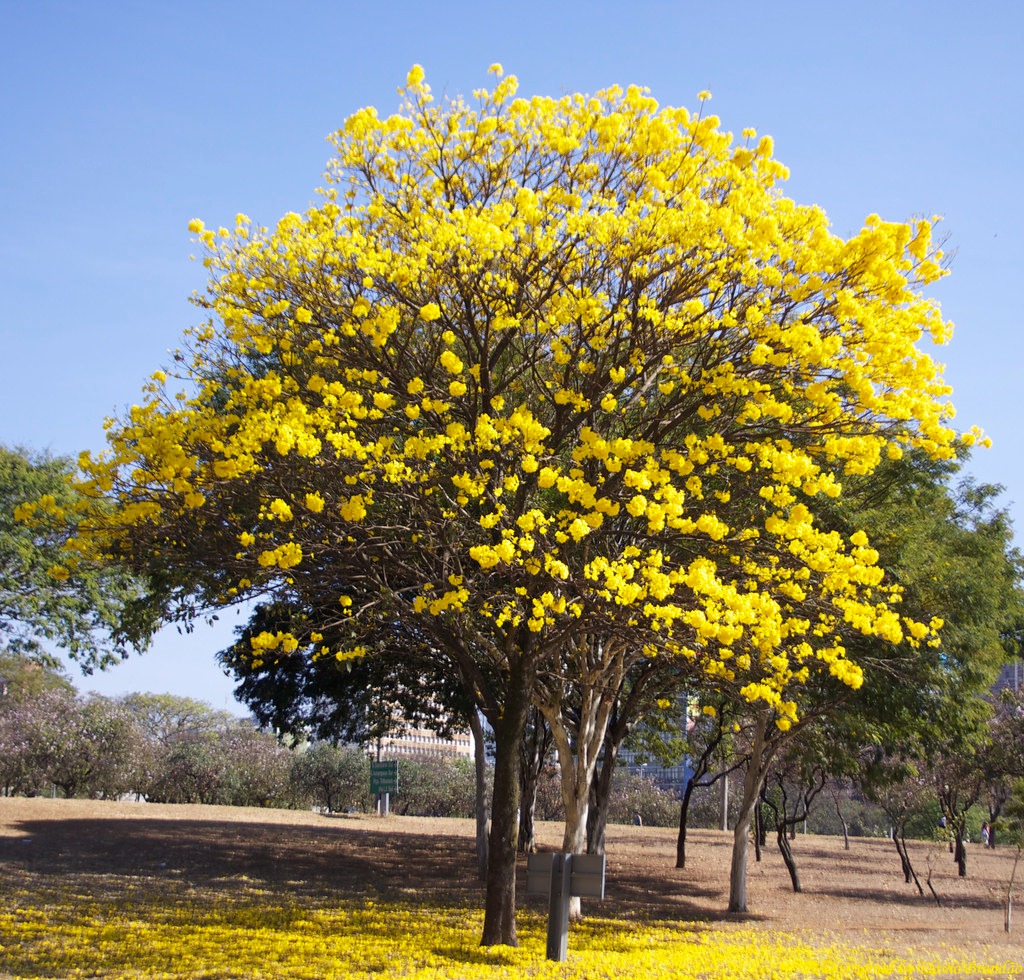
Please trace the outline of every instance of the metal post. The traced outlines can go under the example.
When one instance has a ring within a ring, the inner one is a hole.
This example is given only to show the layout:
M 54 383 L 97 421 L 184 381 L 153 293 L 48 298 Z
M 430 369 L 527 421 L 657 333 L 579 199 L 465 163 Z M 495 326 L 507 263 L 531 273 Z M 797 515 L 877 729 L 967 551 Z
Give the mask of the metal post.
M 549 912 L 546 955 L 548 960 L 565 962 L 567 958 L 567 940 L 569 916 L 572 855 L 561 853 L 552 854 L 551 884 L 549 902 Z

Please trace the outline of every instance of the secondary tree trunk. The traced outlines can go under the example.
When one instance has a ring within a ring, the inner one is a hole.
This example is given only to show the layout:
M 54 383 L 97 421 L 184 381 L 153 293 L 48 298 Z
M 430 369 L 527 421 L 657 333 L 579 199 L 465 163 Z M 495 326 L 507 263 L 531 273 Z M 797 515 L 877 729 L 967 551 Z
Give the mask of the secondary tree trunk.
M 1022 852 L 1022 847 L 1018 846 L 1007 889 L 1004 922 L 1004 929 L 1008 934 L 1011 929 L 1012 912 L 1013 904 L 1013 891 L 1015 879 Z
M 484 882 L 487 878 L 488 852 L 488 817 L 486 771 L 486 750 L 483 727 L 478 712 L 474 709 L 469 712 L 469 723 L 474 742 L 475 786 L 476 846 L 478 872 L 478 877 Z
M 955 837 L 954 860 L 957 865 L 959 877 L 967 877 L 967 854 L 964 839 L 964 833 L 962 823 L 958 823 L 955 830 Z
M 728 908 L 729 913 L 744 913 L 748 911 L 746 891 L 746 878 L 748 843 L 753 813 L 759 802 L 760 791 L 766 769 L 774 752 L 767 750 L 766 741 L 767 726 L 770 722 L 770 711 L 761 711 L 756 716 L 751 751 L 743 783 L 743 794 L 734 834 L 730 878 L 730 894 Z
M 518 945 L 515 916 L 516 855 L 518 842 L 522 755 L 521 748 L 526 729 L 533 687 L 533 672 L 520 665 L 511 672 L 502 713 L 492 720 L 496 746 L 491 829 L 490 833 L 482 945 Z
M 798 872 L 787 835 L 785 825 L 783 825 L 778 832 L 778 841 L 780 850 L 785 864 L 790 876 L 793 890 L 796 894 L 802 892 L 802 887 L 800 881 Z
M 518 850 L 522 853 L 532 853 L 536 850 L 535 833 L 535 812 L 540 778 L 546 765 L 551 743 L 551 736 L 546 722 L 542 714 L 535 708 L 531 706 L 526 736 L 523 743 L 523 758 L 521 816 Z
M 923 895 L 923 890 L 915 870 L 913 869 L 906 846 L 905 836 L 902 827 L 893 829 L 893 840 L 901 860 L 901 863 L 906 883 L 913 883 L 916 887 L 920 895 Z
M 803 892 L 790 843 L 790 838 L 787 832 L 788 828 L 786 815 L 784 809 L 781 813 L 778 809 L 772 806 L 776 827 L 776 833 L 778 846 L 791 880 L 792 888 L 795 893 Z
M 622 679 L 622 655 L 617 655 L 611 661 L 619 665 L 618 675 L 609 668 L 601 673 L 602 684 L 580 684 L 578 713 L 573 720 L 567 717 L 563 701 L 543 703 L 539 706 L 548 722 L 560 766 L 562 798 L 565 812 L 563 851 L 570 854 L 581 854 L 586 852 L 586 830 L 592 785 L 614 702 L 614 693 L 619 689 Z M 570 902 L 570 916 L 577 919 L 580 914 L 580 900 L 574 897 Z
M 758 799 L 753 812 L 753 837 L 755 849 L 755 862 L 760 864 L 762 857 L 762 848 L 764 841 L 763 814 L 763 801 Z
M 729 831 L 729 776 L 727 772 L 722 778 L 721 803 L 721 820 L 720 829 L 723 831 Z
M 841 809 L 838 794 L 834 794 L 834 802 L 837 815 L 840 820 L 843 832 L 844 850 L 850 850 L 850 846 L 848 828 L 848 824 Z
M 587 820 L 587 854 L 605 854 L 606 833 L 614 774 L 620 742 L 606 738 L 603 757 L 592 784 L 591 804 Z
M 691 778 L 685 786 L 680 804 L 680 811 L 676 853 L 676 868 L 685 868 L 686 858 L 686 843 L 688 812 L 694 786 L 695 779 Z

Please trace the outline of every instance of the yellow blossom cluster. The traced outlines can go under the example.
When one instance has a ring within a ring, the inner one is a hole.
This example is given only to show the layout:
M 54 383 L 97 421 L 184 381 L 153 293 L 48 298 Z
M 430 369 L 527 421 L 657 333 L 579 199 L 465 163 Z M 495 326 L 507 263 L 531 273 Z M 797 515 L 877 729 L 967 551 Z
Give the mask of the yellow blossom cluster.
M 107 455 L 83 458 L 83 492 L 95 502 L 71 548 L 173 570 L 211 605 L 277 589 L 322 606 L 324 593 L 361 588 L 373 610 L 443 624 L 443 637 L 500 661 L 500 650 L 550 644 L 570 633 L 629 635 L 637 655 L 672 657 L 776 710 L 783 727 L 797 718 L 792 690 L 819 669 L 856 688 L 863 678 L 843 644 L 850 629 L 896 642 L 934 643 L 934 626 L 901 619 L 869 541 L 824 530 L 816 519 L 816 502 L 842 494 L 843 481 L 913 447 L 948 458 L 956 440 L 942 371 L 920 345 L 947 341 L 951 327 L 921 290 L 943 274 L 928 222 L 892 223 L 873 215 L 847 240 L 833 233 L 821 209 L 798 205 L 780 192 L 787 173 L 766 139 L 737 146 L 712 115 L 659 105 L 640 87 L 556 98 L 520 98 L 514 76 L 500 76 L 492 90 L 436 103 L 419 69 L 412 70 L 398 114 L 359 110 L 336 135 L 320 203 L 258 230 L 241 214 L 233 230 L 190 226 L 205 249 L 211 284 L 199 303 L 210 318 L 189 334 L 187 398 L 171 397 L 161 377 L 143 404 L 109 426 Z

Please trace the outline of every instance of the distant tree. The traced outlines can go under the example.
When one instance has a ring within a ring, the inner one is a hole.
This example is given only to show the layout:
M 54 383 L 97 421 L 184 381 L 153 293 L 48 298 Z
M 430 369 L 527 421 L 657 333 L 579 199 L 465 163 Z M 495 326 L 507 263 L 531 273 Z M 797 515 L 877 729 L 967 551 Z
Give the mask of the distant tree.
M 113 700 L 93 695 L 84 699 L 59 689 L 44 692 L 32 700 L 26 713 L 29 727 L 26 735 L 30 769 L 36 776 L 58 787 L 67 798 L 84 795 L 112 798 L 134 791 L 136 787 L 136 763 L 141 742 L 141 736 L 130 715 Z
M 220 743 L 236 720 L 231 714 L 192 698 L 169 694 L 133 693 L 120 699 L 124 709 L 134 718 L 144 735 L 144 742 L 137 761 L 139 791 L 153 802 L 216 802 L 218 789 L 223 781 L 224 748 Z
M 87 672 L 122 659 L 130 648 L 143 648 L 156 625 L 156 608 L 140 584 L 116 564 L 93 564 L 78 561 L 62 548 L 77 526 L 76 504 L 79 496 L 68 480 L 73 468 L 68 460 L 0 446 L 0 640 L 10 652 L 47 657 L 54 646 L 61 648 Z M 30 515 L 40 507 L 49 515 L 45 523 L 33 522 Z
M 28 701 L 6 702 L 0 712 L 0 785 L 3 795 L 37 796 L 42 787 L 43 777 L 36 765 L 35 745 L 32 737 L 34 720 L 32 706 Z
M 399 791 L 392 800 L 392 811 L 401 814 L 434 817 L 471 817 L 474 812 L 474 770 L 470 759 L 447 756 L 410 756 L 401 758 L 399 764 Z
M 312 801 L 313 805 L 324 809 L 328 812 L 342 812 L 350 809 L 365 810 L 370 806 L 369 780 L 370 772 L 369 759 L 365 752 L 320 740 L 293 758 L 291 777 L 297 793 Z
M 770 811 L 778 846 L 791 880 L 793 892 L 802 892 L 802 884 L 789 841 L 798 824 L 807 820 L 813 802 L 824 789 L 831 775 L 829 760 L 825 754 L 813 748 L 809 751 L 801 745 L 802 739 L 794 739 L 776 757 L 762 791 L 763 810 Z M 803 733 L 809 741 L 815 734 L 813 727 Z
M 874 758 L 867 760 L 862 783 L 866 796 L 882 808 L 890 822 L 891 837 L 900 860 L 906 883 L 913 883 L 921 895 L 924 891 L 910 858 L 906 842 L 908 822 L 928 809 L 934 798 L 934 788 L 927 772 L 922 772 L 915 760 L 890 754 L 877 753 Z
M 987 744 L 983 747 L 980 760 L 985 778 L 984 798 L 988 808 L 989 835 L 987 846 L 995 849 L 1003 806 L 1012 798 L 1014 785 L 1024 778 L 1024 690 L 1004 689 L 994 703 L 993 715 L 990 723 Z
M 74 692 L 74 686 L 61 666 L 51 662 L 49 658 L 30 656 L 8 649 L 0 651 L 0 714 L 13 705 L 30 701 L 46 690 L 61 689 L 69 693 Z
M 294 759 L 292 751 L 280 744 L 272 734 L 260 731 L 250 724 L 236 722 L 224 730 L 219 745 L 224 762 L 224 767 L 217 790 L 216 799 L 221 805 L 290 808 L 296 804 L 290 777 Z
M 621 824 L 667 827 L 675 824 L 678 815 L 679 799 L 678 794 L 661 786 L 654 780 L 635 773 L 622 775 L 614 784 L 609 807 L 609 822 Z
M 151 802 L 168 803 L 217 804 L 226 769 L 224 755 L 219 744 L 219 732 L 195 732 L 176 740 L 159 758 L 158 763 L 146 787 L 146 796 Z
M 166 693 L 132 693 L 122 697 L 121 702 L 141 727 L 149 740 L 160 745 L 169 746 L 182 739 L 198 733 L 220 731 L 235 719 L 230 713 L 213 707 L 206 702 L 183 696 Z

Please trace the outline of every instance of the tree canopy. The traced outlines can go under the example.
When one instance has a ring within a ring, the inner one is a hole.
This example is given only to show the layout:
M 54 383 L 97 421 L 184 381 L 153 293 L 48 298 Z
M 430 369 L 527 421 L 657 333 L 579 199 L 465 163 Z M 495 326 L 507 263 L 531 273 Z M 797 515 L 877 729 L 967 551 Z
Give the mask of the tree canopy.
M 154 621 L 142 600 L 143 590 L 118 565 L 72 562 L 62 547 L 73 530 L 78 493 L 68 481 L 74 467 L 68 460 L 0 446 L 0 642 L 12 652 L 46 657 L 60 646 L 87 671 L 120 659 L 130 645 L 144 646 Z M 38 506 L 68 522 L 29 527 L 18 518 Z
M 494 88 L 436 104 L 418 66 L 409 74 L 400 111 L 389 118 L 361 109 L 338 131 L 319 203 L 266 229 L 239 215 L 233 230 L 192 223 L 212 278 L 199 303 L 210 319 L 193 329 L 172 373 L 155 372 L 142 404 L 108 426 L 108 453 L 81 459 L 83 508 L 69 551 L 80 563 L 114 556 L 151 577 L 171 617 L 249 597 L 272 597 L 318 616 L 251 637 L 253 663 L 299 651 L 341 662 L 360 655 L 382 620 L 410 617 L 457 671 L 495 727 L 497 751 L 485 942 L 515 942 L 513 888 L 519 742 L 541 677 L 548 716 L 561 677 L 595 705 L 586 725 L 608 723 L 602 694 L 638 658 L 662 657 L 732 688 L 782 730 L 798 719 L 797 689 L 818 672 L 856 688 L 863 671 L 846 650 L 850 630 L 912 645 L 935 643 L 934 623 L 902 616 L 864 531 L 845 536 L 815 520 L 819 504 L 841 494 L 843 482 L 911 449 L 948 458 L 956 440 L 940 368 L 918 344 L 947 341 L 951 328 L 921 289 L 943 274 L 930 222 L 892 223 L 871 215 L 849 240 L 833 234 L 821 209 L 798 205 L 780 192 L 787 170 L 773 158 L 771 139 L 746 129 L 738 142 L 707 112 L 661 107 L 641 88 L 526 100 L 496 65 Z M 45 522 L 49 505 L 41 500 L 28 518 Z

